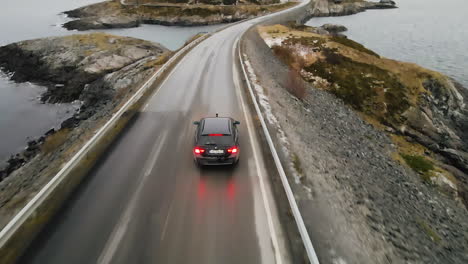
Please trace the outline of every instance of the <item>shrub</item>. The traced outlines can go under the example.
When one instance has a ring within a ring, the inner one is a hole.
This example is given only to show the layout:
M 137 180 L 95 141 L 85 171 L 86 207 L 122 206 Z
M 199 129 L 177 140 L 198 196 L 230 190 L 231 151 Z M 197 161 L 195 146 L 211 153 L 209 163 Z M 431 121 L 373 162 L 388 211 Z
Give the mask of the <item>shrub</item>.
M 301 100 L 303 100 L 305 97 L 307 93 L 305 82 L 303 81 L 302 77 L 297 69 L 291 68 L 290 69 L 288 73 L 286 83 L 286 87 L 287 91 L 291 93 L 292 95 Z
M 401 155 L 407 164 L 414 170 L 419 173 L 426 173 L 434 169 L 434 167 L 432 163 L 428 160 L 421 156 L 416 155 L 412 155 L 402 154 Z
M 291 49 L 286 46 L 276 45 L 272 46 L 272 48 L 275 55 L 284 63 L 289 66 L 291 66 L 294 62 L 295 60 L 294 55 Z
M 344 56 L 335 52 L 337 50 L 328 48 L 323 48 L 322 50 L 325 57 L 326 62 L 332 65 L 338 65 L 343 61 L 344 57 Z
M 305 63 L 304 59 L 300 56 L 295 55 L 295 54 L 294 50 L 290 48 L 286 45 L 282 46 L 274 45 L 272 49 L 276 56 L 284 63 L 288 66 L 298 71 L 301 71 L 303 67 L 304 69 Z

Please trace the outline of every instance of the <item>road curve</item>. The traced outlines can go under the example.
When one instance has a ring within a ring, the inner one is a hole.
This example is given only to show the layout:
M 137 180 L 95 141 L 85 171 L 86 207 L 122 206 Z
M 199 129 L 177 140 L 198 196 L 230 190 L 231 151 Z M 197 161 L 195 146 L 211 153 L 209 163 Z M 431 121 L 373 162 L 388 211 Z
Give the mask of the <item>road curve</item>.
M 169 75 L 143 109 L 126 129 L 92 171 L 64 208 L 44 230 L 18 263 L 96 263 L 100 264 L 115 263 L 290 263 L 289 248 L 283 236 L 268 178 L 250 118 L 249 110 L 245 105 L 246 97 L 241 92 L 234 60 L 234 47 L 241 34 L 253 24 L 266 18 L 259 18 L 231 26 L 202 42 L 185 56 Z M 193 163 L 191 156 L 194 128 L 191 122 L 205 116 L 212 116 L 216 113 L 225 116 L 230 116 L 241 121 L 240 132 L 241 161 L 236 168 L 216 168 L 198 169 Z

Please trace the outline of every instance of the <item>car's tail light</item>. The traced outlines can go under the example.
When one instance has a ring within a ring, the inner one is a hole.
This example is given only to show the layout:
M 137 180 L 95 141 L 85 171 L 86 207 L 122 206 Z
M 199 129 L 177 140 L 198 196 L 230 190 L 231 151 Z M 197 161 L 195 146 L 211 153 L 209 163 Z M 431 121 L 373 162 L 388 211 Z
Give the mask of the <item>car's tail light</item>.
M 230 153 L 234 154 L 238 152 L 238 148 L 239 147 L 235 146 L 230 148 L 226 151 L 229 153 Z
M 201 154 L 205 152 L 205 149 L 199 147 L 195 147 L 194 149 L 194 153 L 197 154 Z
M 209 136 L 223 136 L 223 134 L 209 134 Z

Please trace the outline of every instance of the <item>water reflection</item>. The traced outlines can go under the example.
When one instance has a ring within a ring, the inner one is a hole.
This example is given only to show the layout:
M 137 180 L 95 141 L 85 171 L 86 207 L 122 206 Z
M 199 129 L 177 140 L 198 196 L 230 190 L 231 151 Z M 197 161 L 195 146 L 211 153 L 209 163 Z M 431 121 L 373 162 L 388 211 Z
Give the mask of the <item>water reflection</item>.
M 29 83 L 16 84 L 9 80 L 4 74 L 0 74 L 0 164 L 8 158 L 10 154 L 19 152 L 26 143 L 28 137 L 33 137 L 41 134 L 53 127 L 57 126 L 65 119 L 73 114 L 75 110 L 79 105 L 78 103 L 70 104 L 55 104 L 53 105 L 41 103 L 38 98 L 45 90 L 45 88 Z

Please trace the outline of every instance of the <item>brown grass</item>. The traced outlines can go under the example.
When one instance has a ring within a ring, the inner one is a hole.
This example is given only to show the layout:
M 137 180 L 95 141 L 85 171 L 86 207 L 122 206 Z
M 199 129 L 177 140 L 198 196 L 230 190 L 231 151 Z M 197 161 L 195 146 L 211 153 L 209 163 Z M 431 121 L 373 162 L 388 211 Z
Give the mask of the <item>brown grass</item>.
M 272 49 L 274 53 L 281 61 L 287 65 L 292 65 L 295 61 L 296 59 L 292 51 L 289 47 L 285 46 L 276 45 L 272 47 Z
M 67 128 L 65 128 L 59 130 L 55 133 L 47 137 L 43 145 L 42 146 L 42 150 L 46 153 L 50 153 L 54 151 L 60 146 L 67 141 L 71 130 Z

